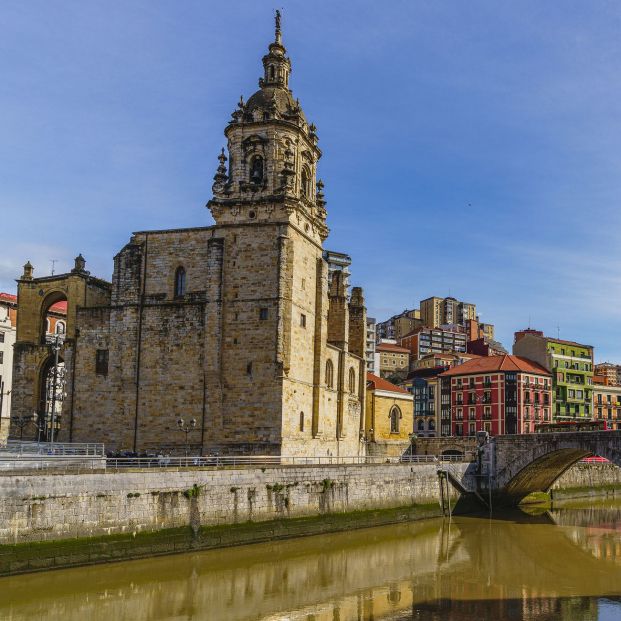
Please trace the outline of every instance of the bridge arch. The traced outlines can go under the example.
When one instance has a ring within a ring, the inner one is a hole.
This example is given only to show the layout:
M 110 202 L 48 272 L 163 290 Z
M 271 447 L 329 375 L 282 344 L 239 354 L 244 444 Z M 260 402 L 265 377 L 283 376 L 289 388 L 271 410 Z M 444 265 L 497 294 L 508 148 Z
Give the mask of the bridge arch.
M 556 480 L 573 465 L 581 459 L 595 455 L 600 456 L 621 467 L 621 432 L 615 431 L 594 432 L 561 433 L 547 434 L 529 434 L 525 436 L 507 436 L 495 438 L 494 443 L 496 463 L 496 480 L 495 485 L 497 492 L 511 502 L 516 504 L 531 492 L 547 492 Z

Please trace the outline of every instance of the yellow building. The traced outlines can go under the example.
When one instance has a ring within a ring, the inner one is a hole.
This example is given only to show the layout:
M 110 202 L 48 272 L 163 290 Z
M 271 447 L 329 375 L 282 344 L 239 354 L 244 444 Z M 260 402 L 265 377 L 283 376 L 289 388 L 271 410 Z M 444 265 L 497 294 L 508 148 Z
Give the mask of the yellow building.
M 619 425 L 621 420 L 621 387 L 609 385 L 607 377 L 595 375 L 593 379 L 593 419 L 606 421 L 609 429 L 620 429 Z
M 367 372 L 366 402 L 365 413 L 365 437 L 369 455 L 385 455 L 391 457 L 396 457 L 401 455 L 409 449 L 410 441 L 410 435 L 413 431 L 413 396 L 406 390 L 378 376 Z
M 379 356 L 379 372 L 382 377 L 391 376 L 399 372 L 406 373 L 409 368 L 410 350 L 392 343 L 381 343 L 376 346 L 376 352 Z

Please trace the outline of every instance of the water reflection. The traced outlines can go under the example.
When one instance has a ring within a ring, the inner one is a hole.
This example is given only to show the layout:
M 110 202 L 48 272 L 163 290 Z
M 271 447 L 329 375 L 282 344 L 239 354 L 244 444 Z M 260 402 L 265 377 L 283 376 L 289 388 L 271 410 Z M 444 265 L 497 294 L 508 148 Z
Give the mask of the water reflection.
M 557 620 L 605 621 L 605 610 L 612 610 L 621 619 L 621 607 L 616 597 L 621 594 L 621 507 L 603 506 L 558 509 L 535 516 L 516 512 L 495 518 L 455 517 L 451 524 L 437 520 L 209 552 L 0 579 L 0 618 L 12 621 L 42 619 L 138 621 L 158 619 L 202 619 L 229 621 L 261 620 L 278 621 L 466 620 L 499 619 L 538 621 Z

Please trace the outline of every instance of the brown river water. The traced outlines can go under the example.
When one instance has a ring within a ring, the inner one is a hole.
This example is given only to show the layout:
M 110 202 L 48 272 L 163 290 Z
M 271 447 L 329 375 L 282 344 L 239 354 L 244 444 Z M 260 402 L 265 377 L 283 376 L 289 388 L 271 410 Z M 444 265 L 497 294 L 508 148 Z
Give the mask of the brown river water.
M 601 503 L 581 506 L 576 504 L 551 511 L 512 512 L 491 518 L 470 516 L 431 520 L 265 544 L 35 574 L 0 579 L 0 621 L 52 619 L 83 621 L 209 620 L 218 621 L 266 620 L 273 621 L 439 621 L 497 619 L 536 621 L 621 621 L 621 504 Z

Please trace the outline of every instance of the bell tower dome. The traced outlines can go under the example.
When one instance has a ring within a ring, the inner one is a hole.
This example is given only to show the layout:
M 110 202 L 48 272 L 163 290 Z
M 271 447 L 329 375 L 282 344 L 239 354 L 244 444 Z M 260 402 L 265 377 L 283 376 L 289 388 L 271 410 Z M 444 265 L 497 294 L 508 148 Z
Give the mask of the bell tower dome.
M 317 163 L 321 156 L 316 127 L 308 123 L 298 100 L 294 98 L 289 86 L 291 63 L 282 41 L 281 14 L 276 10 L 274 41 L 268 45 L 268 52 L 262 59 L 264 74 L 259 80 L 259 89 L 246 102 L 242 96 L 225 131 L 227 146 L 218 157 L 219 161 L 212 188 L 214 197 L 207 204 L 217 224 L 260 222 L 295 222 L 320 243 L 328 236 L 323 184 L 317 177 Z

